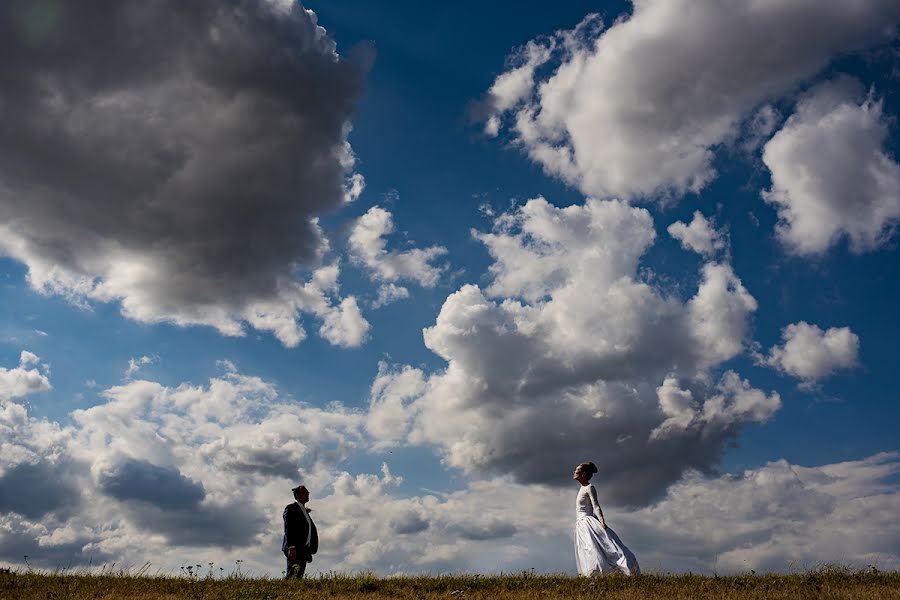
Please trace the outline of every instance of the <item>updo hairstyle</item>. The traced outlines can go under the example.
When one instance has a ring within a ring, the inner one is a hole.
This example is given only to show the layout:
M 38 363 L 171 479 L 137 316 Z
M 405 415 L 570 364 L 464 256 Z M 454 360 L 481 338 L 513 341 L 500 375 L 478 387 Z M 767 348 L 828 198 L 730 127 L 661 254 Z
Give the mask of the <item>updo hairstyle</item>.
M 589 481 L 593 474 L 598 472 L 596 465 L 591 461 L 579 464 L 578 467 L 585 476 Z

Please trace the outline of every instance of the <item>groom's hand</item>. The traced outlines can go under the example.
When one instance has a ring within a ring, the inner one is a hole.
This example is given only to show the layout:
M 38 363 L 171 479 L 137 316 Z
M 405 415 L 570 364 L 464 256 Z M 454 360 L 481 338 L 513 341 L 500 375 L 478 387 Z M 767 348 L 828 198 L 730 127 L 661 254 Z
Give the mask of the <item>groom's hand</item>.
M 292 547 L 287 549 L 287 558 L 292 562 L 296 561 L 297 553 L 296 548 Z

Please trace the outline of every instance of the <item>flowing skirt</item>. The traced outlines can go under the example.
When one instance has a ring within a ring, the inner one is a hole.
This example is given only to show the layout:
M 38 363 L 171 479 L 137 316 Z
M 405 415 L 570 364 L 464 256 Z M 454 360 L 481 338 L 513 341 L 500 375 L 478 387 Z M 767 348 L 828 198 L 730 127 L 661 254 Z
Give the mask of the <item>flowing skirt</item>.
M 579 574 L 587 576 L 608 574 L 618 572 L 628 575 L 639 574 L 640 570 L 636 557 L 621 541 L 612 529 L 608 527 L 604 529 L 596 517 L 583 515 L 578 517 L 575 524 L 574 535 L 576 563 Z

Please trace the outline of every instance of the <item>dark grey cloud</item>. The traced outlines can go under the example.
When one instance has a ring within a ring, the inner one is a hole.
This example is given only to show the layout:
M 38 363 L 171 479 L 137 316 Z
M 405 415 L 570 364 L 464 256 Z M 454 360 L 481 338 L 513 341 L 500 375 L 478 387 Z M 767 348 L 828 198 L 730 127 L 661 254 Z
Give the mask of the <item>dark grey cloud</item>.
M 14 512 L 30 519 L 36 519 L 51 513 L 67 514 L 80 504 L 81 494 L 77 483 L 73 478 L 75 467 L 70 463 L 51 463 L 43 461 L 35 464 L 23 463 L 6 470 L 0 480 L 0 513 Z
M 499 428 L 492 443 L 503 451 L 484 464 L 483 469 L 496 475 L 509 474 L 525 484 L 547 484 L 564 487 L 571 484 L 572 472 L 577 464 L 590 460 L 595 462 L 601 470 L 592 481 L 608 501 L 616 505 L 631 506 L 644 505 L 661 497 L 669 485 L 679 480 L 688 468 L 707 473 L 713 473 L 727 443 L 741 430 L 737 423 L 713 434 L 707 431 L 686 432 L 676 437 L 648 442 L 651 431 L 659 422 L 650 408 L 654 399 L 648 396 L 632 409 L 635 414 L 645 410 L 644 414 L 609 422 L 593 418 L 586 412 L 580 413 L 558 412 L 545 414 L 540 418 L 519 422 L 520 429 Z
M 270 519 L 260 512 L 250 501 L 239 505 L 201 505 L 192 510 L 182 508 L 173 510 L 153 507 L 149 510 L 130 510 L 129 514 L 132 522 L 142 529 L 162 534 L 170 545 L 183 546 L 200 546 L 211 545 L 227 549 L 246 546 L 252 544 L 256 536 L 263 533 Z
M 86 546 L 98 540 L 98 536 L 90 535 L 80 536 L 66 543 L 51 545 L 42 545 L 31 532 L 19 530 L 20 522 L 14 521 L 3 525 L 11 525 L 0 530 L 0 560 L 5 560 L 15 564 L 21 564 L 25 562 L 32 567 L 53 570 L 92 565 L 97 566 L 114 562 L 117 558 L 93 545 L 87 548 Z M 62 525 L 58 522 L 53 521 L 45 523 L 50 531 Z
M 409 534 L 418 533 L 429 528 L 430 524 L 422 515 L 414 511 L 410 511 L 391 520 L 390 526 L 393 531 L 399 534 Z
M 163 535 L 171 545 L 194 546 L 211 544 L 228 548 L 249 544 L 265 525 L 265 520 L 252 503 L 225 506 L 204 502 L 206 495 L 203 485 L 184 476 L 178 469 L 156 465 L 143 460 L 127 459 L 101 475 L 98 482 L 99 490 L 127 504 L 125 510 L 130 522 L 142 529 Z
M 318 215 L 341 205 L 352 154 L 346 142 L 349 121 L 362 86 L 366 60 L 351 62 L 335 54 L 334 42 L 298 2 L 287 7 L 265 0 L 137 1 L 59 2 L 7 2 L 0 10 L 0 228 L 5 226 L 3 251 L 28 264 L 34 286 L 79 297 L 122 301 L 125 314 L 141 320 L 209 324 L 234 333 L 249 305 L 279 298 L 298 265 L 312 263 L 322 249 L 323 239 L 313 220 Z
M 101 491 L 121 501 L 137 501 L 146 502 L 162 509 L 171 510 L 195 508 L 205 498 L 205 491 L 202 485 L 184 476 L 178 469 L 156 465 L 142 460 L 128 459 L 100 475 L 98 484 Z
M 490 521 L 468 523 L 458 526 L 456 530 L 461 538 L 469 540 L 479 541 L 511 537 L 517 533 L 517 528 L 513 523 L 499 520 L 488 520 Z
M 298 461 L 295 457 L 285 456 L 283 451 L 272 449 L 253 449 L 240 456 L 233 462 L 227 463 L 226 468 L 237 473 L 252 474 L 257 474 L 270 477 L 281 477 L 291 480 L 296 479 L 301 472 Z

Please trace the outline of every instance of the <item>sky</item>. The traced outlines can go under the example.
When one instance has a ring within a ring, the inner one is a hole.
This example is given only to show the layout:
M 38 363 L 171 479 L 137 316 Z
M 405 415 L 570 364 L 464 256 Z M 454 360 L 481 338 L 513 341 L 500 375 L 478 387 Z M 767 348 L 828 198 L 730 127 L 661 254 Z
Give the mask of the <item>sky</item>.
M 321 543 L 308 573 L 369 571 L 381 574 L 536 572 L 573 574 L 574 466 L 590 459 L 606 519 L 649 572 L 786 572 L 826 564 L 900 569 L 900 398 L 897 391 L 900 189 L 900 5 L 891 0 L 775 1 L 668 0 L 456 3 L 344 0 L 63 1 L 6 2 L 0 15 L 0 564 L 17 568 L 94 570 L 110 564 L 177 576 L 189 564 L 214 572 L 280 576 L 281 513 L 295 485 L 306 484 Z

